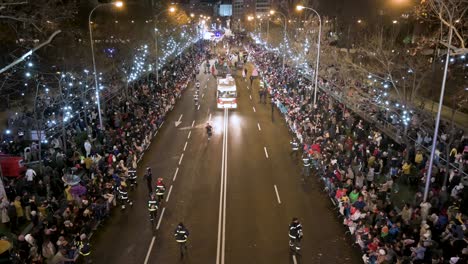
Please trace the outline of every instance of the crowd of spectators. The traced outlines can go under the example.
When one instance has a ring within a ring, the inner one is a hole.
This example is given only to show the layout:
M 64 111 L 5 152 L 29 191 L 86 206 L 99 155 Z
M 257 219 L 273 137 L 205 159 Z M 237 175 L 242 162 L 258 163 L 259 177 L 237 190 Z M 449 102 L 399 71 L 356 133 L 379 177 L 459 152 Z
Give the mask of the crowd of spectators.
M 127 95 L 119 95 L 107 104 L 103 113 L 105 130 L 101 130 L 96 109 L 90 109 L 87 113 L 87 124 L 81 119 L 71 122 L 64 134 L 51 138 L 42 147 L 42 168 L 29 166 L 23 178 L 11 179 L 5 183 L 6 196 L 1 197 L 2 223 L 10 228 L 13 233 L 19 234 L 14 251 L 23 262 L 30 263 L 65 263 L 77 259 L 80 243 L 107 218 L 118 201 L 117 196 L 117 188 L 124 188 L 129 171 L 136 170 L 138 162 L 151 142 L 152 138 L 163 122 L 168 112 L 172 109 L 193 76 L 194 67 L 206 56 L 207 49 L 203 42 L 193 45 L 164 66 L 161 71 L 159 84 L 152 74 L 129 84 Z M 1 144 L 1 153 L 21 156 L 28 161 L 37 161 L 39 157 L 36 143 L 25 142 L 20 138 L 16 137 Z M 23 228 L 28 224 L 33 226 L 24 234 Z
M 303 158 L 310 159 L 313 165 L 314 173 L 324 184 L 324 190 L 329 194 L 337 213 L 352 241 L 362 252 L 365 263 L 468 263 L 468 183 L 465 176 L 468 171 L 468 140 L 461 134 L 449 145 L 450 140 L 441 138 L 438 145 L 439 155 L 443 155 L 442 147 L 452 149 L 450 156 L 445 158 L 454 166 L 448 168 L 444 162 L 435 161 L 427 200 L 423 201 L 423 196 L 428 159 L 420 147 L 421 142 L 408 146 L 399 145 L 379 130 L 372 124 L 364 121 L 342 103 L 335 100 L 328 94 L 319 92 L 316 106 L 312 105 L 311 83 L 295 69 L 288 67 L 283 71 L 281 65 L 281 57 L 274 53 L 265 51 L 261 46 L 250 44 L 249 48 L 251 56 L 261 75 L 260 82 L 265 82 L 259 87 L 267 87 L 273 102 L 282 114 L 293 135 L 303 146 Z M 401 201 L 400 192 L 404 184 L 409 191 L 405 201 Z M 325 85 L 327 80 L 321 79 L 320 84 Z

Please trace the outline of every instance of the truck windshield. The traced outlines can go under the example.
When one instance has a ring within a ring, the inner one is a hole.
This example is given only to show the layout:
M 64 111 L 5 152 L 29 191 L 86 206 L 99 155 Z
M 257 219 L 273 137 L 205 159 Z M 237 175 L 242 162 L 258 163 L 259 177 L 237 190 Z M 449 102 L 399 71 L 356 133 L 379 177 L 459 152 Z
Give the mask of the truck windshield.
M 236 98 L 237 96 L 237 95 L 236 91 L 219 91 L 218 94 L 218 98 Z

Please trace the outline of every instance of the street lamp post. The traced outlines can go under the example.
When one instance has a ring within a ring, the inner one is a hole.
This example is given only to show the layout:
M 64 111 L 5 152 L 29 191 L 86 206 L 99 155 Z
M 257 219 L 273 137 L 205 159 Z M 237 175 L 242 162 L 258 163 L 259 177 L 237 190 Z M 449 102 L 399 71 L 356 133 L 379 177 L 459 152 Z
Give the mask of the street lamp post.
M 320 58 L 320 53 L 321 47 L 320 49 L 322 26 L 321 17 L 317 11 L 315 9 L 298 5 L 296 8 L 300 11 L 304 9 L 310 10 L 314 12 L 317 16 L 319 19 L 319 29 L 317 47 L 316 67 L 315 72 L 315 79 L 314 96 L 313 101 L 314 107 L 316 104 L 317 97 L 318 83 L 319 66 Z
M 285 46 L 286 44 L 286 40 L 287 24 L 288 20 L 286 16 L 286 15 L 281 12 L 273 10 L 270 10 L 270 14 L 273 15 L 276 13 L 277 13 L 283 16 L 284 20 L 284 24 L 283 41 L 285 42 L 283 46 L 284 47 L 283 50 L 282 68 L 283 72 L 284 71 L 285 65 L 285 58 L 286 50 Z
M 123 2 L 119 1 L 115 1 L 117 2 L 105 3 L 99 4 L 93 8 L 89 14 L 88 23 L 89 28 L 90 42 L 92 57 L 93 66 L 95 83 L 95 89 L 96 99 L 98 107 L 98 113 L 100 129 L 104 131 L 104 128 L 102 120 L 101 107 L 100 103 L 99 86 L 99 81 L 97 75 L 96 65 L 94 51 L 94 44 L 92 32 L 92 26 L 91 21 L 92 15 L 97 8 L 110 5 L 113 5 L 119 8 L 123 6 Z

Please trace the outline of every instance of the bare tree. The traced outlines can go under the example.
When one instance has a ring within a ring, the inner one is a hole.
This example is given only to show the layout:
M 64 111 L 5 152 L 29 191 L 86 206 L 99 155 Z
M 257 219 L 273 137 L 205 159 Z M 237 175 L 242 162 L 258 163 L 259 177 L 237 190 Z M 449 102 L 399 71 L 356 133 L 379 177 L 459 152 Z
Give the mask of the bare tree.
M 449 45 L 447 40 L 440 38 L 440 43 L 451 50 L 451 54 L 456 55 L 464 54 L 468 53 L 468 49 L 466 47 L 466 39 L 467 41 L 466 31 L 468 27 L 468 22 L 465 20 L 468 13 L 468 0 L 422 0 L 420 5 L 417 10 L 418 14 L 422 17 L 430 21 L 441 22 L 441 32 L 442 30 L 442 24 L 448 28 L 453 30 L 454 39 L 452 39 L 452 43 Z

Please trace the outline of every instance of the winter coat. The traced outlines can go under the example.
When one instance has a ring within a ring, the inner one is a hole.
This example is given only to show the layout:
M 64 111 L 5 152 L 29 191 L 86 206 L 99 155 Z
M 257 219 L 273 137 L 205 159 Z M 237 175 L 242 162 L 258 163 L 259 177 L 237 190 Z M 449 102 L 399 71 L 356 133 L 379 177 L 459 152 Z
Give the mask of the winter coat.
M 25 216 L 24 215 L 23 209 L 20 201 L 16 200 L 14 201 L 14 205 L 16 209 L 16 213 L 18 218 L 21 217 Z

